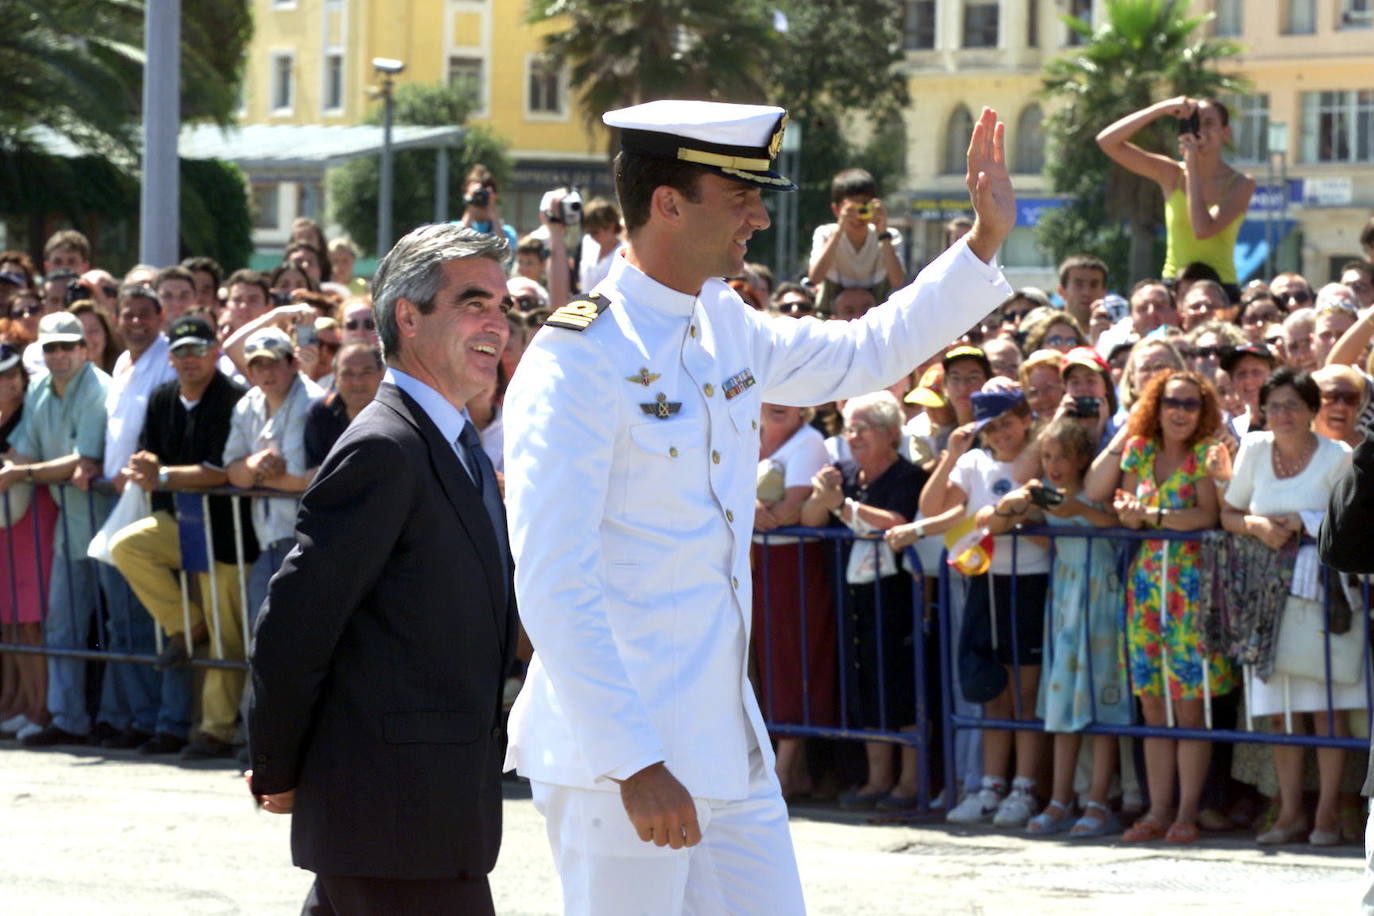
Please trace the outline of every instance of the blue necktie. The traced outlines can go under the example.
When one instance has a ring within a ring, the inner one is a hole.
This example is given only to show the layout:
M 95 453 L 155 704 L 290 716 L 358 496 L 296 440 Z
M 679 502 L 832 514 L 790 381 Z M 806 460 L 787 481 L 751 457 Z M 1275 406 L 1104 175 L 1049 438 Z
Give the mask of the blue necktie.
M 481 445 L 479 433 L 471 422 L 466 422 L 458 439 L 458 446 L 464 458 L 464 463 L 469 476 L 481 495 L 483 504 L 491 521 L 500 553 L 504 589 L 504 574 L 509 564 L 509 552 L 508 535 L 504 510 L 496 483 L 495 470 Z

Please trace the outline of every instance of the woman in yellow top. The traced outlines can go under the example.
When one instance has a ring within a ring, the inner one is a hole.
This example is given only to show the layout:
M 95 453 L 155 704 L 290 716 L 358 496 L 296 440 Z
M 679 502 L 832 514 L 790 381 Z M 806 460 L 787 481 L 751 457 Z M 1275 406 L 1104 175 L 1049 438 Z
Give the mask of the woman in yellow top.
M 1124 117 L 1101 131 L 1096 138 L 1101 149 L 1113 160 L 1130 171 L 1156 181 L 1165 196 L 1166 234 L 1166 257 L 1162 275 L 1170 279 L 1190 263 L 1203 262 L 1215 269 L 1235 301 L 1238 295 L 1234 253 L 1235 241 L 1255 187 L 1254 180 L 1230 167 L 1222 158 L 1223 145 L 1230 139 L 1229 112 L 1222 103 L 1209 99 L 1197 100 L 1183 96 L 1162 101 Z M 1178 146 L 1182 161 L 1143 150 L 1128 139 L 1148 124 L 1166 115 L 1180 120 Z

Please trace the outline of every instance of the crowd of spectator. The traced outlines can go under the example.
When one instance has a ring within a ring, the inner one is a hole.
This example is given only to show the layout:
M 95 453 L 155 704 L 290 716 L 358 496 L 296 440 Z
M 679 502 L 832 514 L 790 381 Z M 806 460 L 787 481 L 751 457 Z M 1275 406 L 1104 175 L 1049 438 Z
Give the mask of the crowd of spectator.
M 1098 258 L 1077 254 L 1062 261 L 1056 290 L 1018 289 L 999 309 L 887 389 L 838 404 L 764 408 L 756 527 L 762 534 L 788 525 L 846 526 L 857 535 L 881 534 L 890 551 L 860 540 L 838 564 L 818 545 L 799 548 L 783 537 L 756 535 L 753 662 L 767 719 L 815 726 L 914 729 L 912 589 L 928 589 L 944 549 L 953 572 L 947 610 L 954 639 L 952 670 L 944 671 L 933 616 L 924 620 L 930 766 L 957 790 L 948 820 L 1080 837 L 1120 835 L 1127 841 L 1192 842 L 1200 829 L 1254 829 L 1260 844 L 1353 842 L 1363 834 L 1359 788 L 1366 755 L 1339 749 L 1170 739 L 1171 727 L 1333 736 L 1367 735 L 1370 687 L 1362 597 L 1350 581 L 1323 578 L 1312 544 L 1331 490 L 1373 415 L 1374 226 L 1363 227 L 1364 259 L 1353 257 L 1327 281 L 1290 272 L 1240 285 L 1205 261 L 1180 263 L 1161 278 L 1115 278 Z M 764 306 L 778 320 L 859 318 L 904 272 L 871 177 L 848 169 L 831 186 L 835 223 L 816 230 L 807 284 L 781 283 Z M 848 769 L 792 736 L 779 738 L 778 775 L 787 797 L 831 791 L 849 808 L 905 811 L 918 803 L 916 756 L 875 740 Z M 940 773 L 940 684 L 953 681 L 953 713 L 1038 723 L 1040 728 L 959 730 L 952 773 Z M 1247 198 L 1250 185 L 1224 172 L 1216 150 L 1226 111 L 1203 104 L 1200 142 L 1183 144 L 1186 162 L 1209 164 L 1222 175 L 1217 193 Z M 1190 537 L 1107 539 L 1017 533 L 1046 527 L 1188 532 Z M 1134 723 L 1156 729 L 1138 745 L 1106 735 L 1082 741 L 1084 726 Z M 914 545 L 926 575 L 911 575 L 899 551 Z M 1180 177 L 1169 193 L 1207 194 Z M 1325 641 L 1333 661 L 1328 704 Z M 1139 122 L 1181 105 L 1175 99 Z
M 47 648 L 49 655 L 0 652 L 0 734 L 29 746 L 85 744 L 194 758 L 230 757 L 240 745 L 245 643 L 272 576 L 293 544 L 298 498 L 352 419 L 373 399 L 386 371 L 366 279 L 355 274 L 360 251 L 348 237 L 329 238 L 314 220 L 298 219 L 275 268 L 226 272 L 211 257 L 191 257 L 175 265 L 137 265 L 119 278 L 101 267 L 85 235 L 65 229 L 47 239 L 40 265 L 20 250 L 0 253 L 0 516 L 0 597 L 0 644 Z M 552 192 L 535 231 L 521 240 L 501 215 L 498 182 L 479 164 L 465 178 L 463 225 L 505 237 L 510 247 L 510 338 L 497 384 L 467 406 L 495 468 L 502 467 L 502 392 L 528 341 L 552 310 L 599 282 L 623 241 L 619 211 L 605 199 L 582 201 L 573 188 Z M 87 660 L 91 652 L 156 659 L 156 664 Z M 564 231 L 579 223 L 581 244 L 569 250 Z
M 1337 587 L 1330 603 L 1347 609 L 1331 697 L 1291 621 L 1323 621 L 1322 582 L 1310 543 L 1330 488 L 1373 413 L 1374 284 L 1369 260 L 1352 259 L 1326 284 L 1289 271 L 1241 286 L 1203 261 L 1181 264 L 1165 278 L 1111 278 L 1100 259 L 1077 254 L 1060 264 L 1056 290 L 1025 289 L 886 390 L 811 408 L 766 404 L 761 412 L 752 659 L 760 701 L 770 722 L 914 731 L 922 692 L 935 746 L 943 712 L 1040 723 L 1039 729 L 959 731 L 949 780 L 958 792 L 947 818 L 1044 833 L 1190 842 L 1201 828 L 1255 827 L 1261 843 L 1350 841 L 1359 829 L 1355 754 L 1323 747 L 1306 770 L 1303 749 L 1147 737 L 1139 750 L 1110 736 L 1080 740 L 1089 723 L 1228 729 L 1253 719 L 1258 729 L 1348 736 L 1366 729 L 1368 674 L 1346 648 L 1368 632 Z M 374 396 L 386 370 L 356 245 L 299 219 L 277 268 L 228 274 L 208 257 L 114 275 L 96 266 L 88 240 L 70 229 L 49 238 L 40 266 L 18 251 L 0 253 L 0 542 L 0 643 L 156 657 L 157 665 L 1 652 L 0 731 L 30 746 L 81 743 L 190 757 L 231 757 L 239 744 L 243 670 L 232 665 L 187 666 L 193 656 L 241 663 L 255 613 L 292 540 L 297 501 L 336 439 Z M 498 183 L 480 166 L 467 176 L 462 223 L 510 242 L 509 339 L 496 385 L 466 405 L 495 469 L 502 470 L 502 391 L 531 337 L 553 310 L 596 285 L 626 240 L 616 205 L 561 189 L 545 197 L 538 228 L 523 237 L 501 217 Z M 762 264 L 729 281 L 745 303 L 777 320 L 858 320 L 911 275 L 872 176 L 849 168 L 832 181 L 833 223 L 817 228 L 804 281 L 777 283 Z M 911 747 L 871 740 L 852 771 L 798 737 L 778 738 L 778 776 L 787 797 L 836 790 L 847 807 L 906 811 L 918 801 L 922 759 Z M 953 671 L 944 672 L 931 617 L 918 682 L 911 607 L 947 547 L 955 573 L 947 610 L 956 642 Z M 1205 531 L 1204 540 L 1050 538 L 1017 534 L 1025 526 Z M 841 526 L 877 538 L 835 554 L 823 544 L 768 534 L 792 526 Z M 952 710 L 941 710 L 941 678 L 953 680 Z M 925 577 L 903 560 L 905 547 L 915 546 Z M 959 219 L 947 226 L 948 245 L 971 227 Z M 1367 257 L 1374 256 L 1374 220 L 1362 233 Z

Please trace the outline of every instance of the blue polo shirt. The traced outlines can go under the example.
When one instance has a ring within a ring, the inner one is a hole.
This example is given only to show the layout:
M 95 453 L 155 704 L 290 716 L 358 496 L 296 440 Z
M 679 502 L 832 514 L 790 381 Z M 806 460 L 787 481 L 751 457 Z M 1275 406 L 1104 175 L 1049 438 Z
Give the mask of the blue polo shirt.
M 10 440 L 15 452 L 40 462 L 61 458 L 76 454 L 100 464 L 104 455 L 106 420 L 106 392 L 111 378 L 91 362 L 87 362 L 70 381 L 61 396 L 55 392 L 51 375 L 46 375 L 31 384 L 25 398 L 23 418 Z M 56 536 L 59 544 L 67 542 L 74 551 L 83 553 L 95 530 L 103 521 L 108 508 L 106 498 L 95 494 L 96 506 L 88 505 L 87 494 L 55 483 L 49 487 L 54 500 L 63 508 L 65 517 L 59 521 Z

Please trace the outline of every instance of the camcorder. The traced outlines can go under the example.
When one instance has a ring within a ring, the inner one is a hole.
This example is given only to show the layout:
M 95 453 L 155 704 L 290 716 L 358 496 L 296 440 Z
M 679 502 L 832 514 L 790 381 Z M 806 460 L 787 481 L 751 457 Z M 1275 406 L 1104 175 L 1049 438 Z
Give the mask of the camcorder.
M 484 187 L 480 187 L 465 198 L 465 206 L 481 208 L 488 206 L 491 199 L 491 193 L 489 188 Z
M 582 217 L 582 198 L 576 185 L 569 189 L 559 188 L 546 192 L 541 200 L 540 209 L 547 215 L 549 222 L 572 226 L 580 224 Z M 564 195 L 556 204 L 553 198 L 560 193 Z

